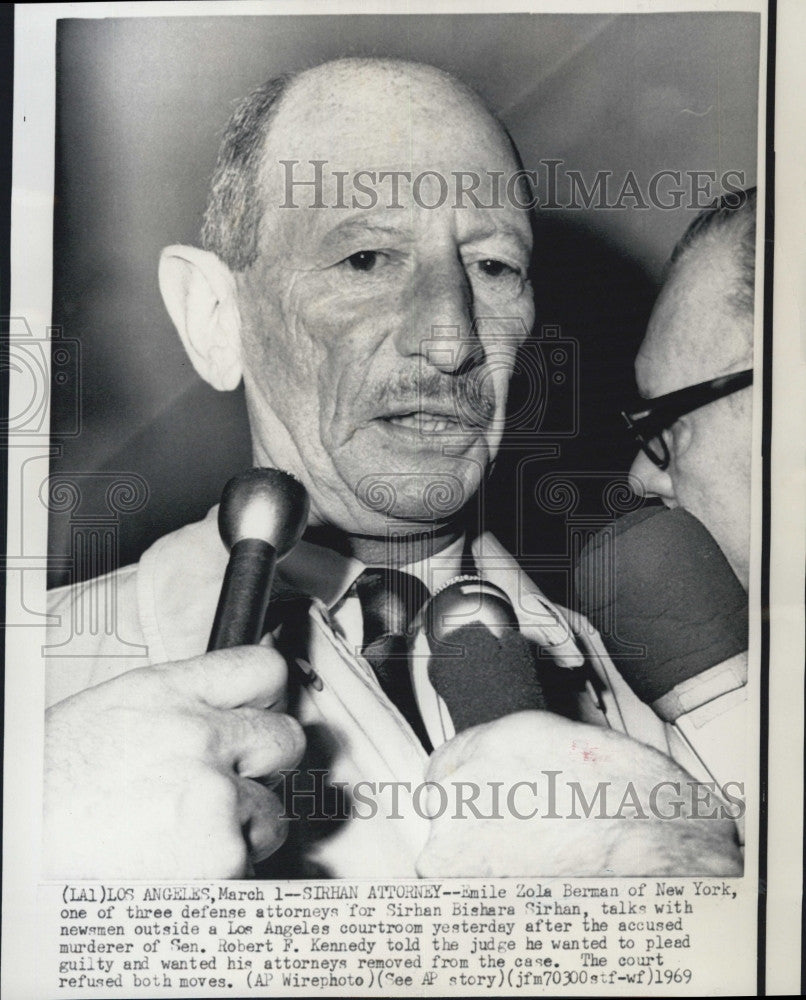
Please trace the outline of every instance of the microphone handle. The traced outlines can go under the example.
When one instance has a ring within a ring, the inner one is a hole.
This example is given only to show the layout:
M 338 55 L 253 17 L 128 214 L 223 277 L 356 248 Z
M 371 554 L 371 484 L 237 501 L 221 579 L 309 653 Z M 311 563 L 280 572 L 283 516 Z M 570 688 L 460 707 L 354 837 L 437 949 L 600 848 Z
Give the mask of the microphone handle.
M 264 539 L 246 538 L 235 543 L 232 547 L 208 643 L 208 652 L 215 650 L 259 643 L 268 606 L 278 551 Z

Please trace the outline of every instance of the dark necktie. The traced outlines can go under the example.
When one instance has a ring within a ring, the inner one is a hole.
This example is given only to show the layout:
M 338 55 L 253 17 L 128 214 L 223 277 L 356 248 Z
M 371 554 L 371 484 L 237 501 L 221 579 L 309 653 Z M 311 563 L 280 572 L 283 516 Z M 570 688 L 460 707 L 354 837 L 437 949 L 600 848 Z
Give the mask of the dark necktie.
M 384 568 L 365 570 L 353 585 L 361 603 L 364 626 L 362 653 L 372 667 L 384 692 L 402 713 L 428 752 L 432 750 L 416 701 L 411 680 L 408 658 L 412 636 L 411 625 L 413 619 L 430 596 L 427 588 L 416 576 L 397 570 Z

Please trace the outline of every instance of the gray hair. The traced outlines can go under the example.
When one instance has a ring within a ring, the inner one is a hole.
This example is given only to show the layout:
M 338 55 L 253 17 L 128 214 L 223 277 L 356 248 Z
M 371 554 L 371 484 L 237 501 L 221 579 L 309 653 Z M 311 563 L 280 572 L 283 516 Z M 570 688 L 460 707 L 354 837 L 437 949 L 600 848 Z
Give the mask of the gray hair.
M 675 247 L 667 265 L 667 276 L 684 255 L 694 246 L 707 241 L 726 237 L 733 241 L 739 273 L 738 281 L 730 300 L 735 309 L 742 314 L 753 313 L 754 305 L 757 188 L 752 188 L 723 195 L 718 201 L 699 215 L 690 225 Z
M 260 228 L 265 209 L 258 178 L 268 130 L 277 113 L 281 101 L 295 75 L 287 74 L 272 78 L 251 93 L 238 104 L 223 134 L 201 231 L 202 247 L 216 254 L 234 272 L 244 271 L 254 263 L 258 254 Z

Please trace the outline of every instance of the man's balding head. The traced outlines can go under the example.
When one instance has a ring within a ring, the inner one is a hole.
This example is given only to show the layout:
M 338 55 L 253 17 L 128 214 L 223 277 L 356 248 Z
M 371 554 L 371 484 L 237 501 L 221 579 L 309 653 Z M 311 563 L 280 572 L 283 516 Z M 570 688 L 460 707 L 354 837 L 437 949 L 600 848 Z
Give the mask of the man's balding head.
M 727 199 L 698 217 L 678 244 L 667 267 L 666 280 L 654 308 L 635 366 L 637 383 L 642 396 L 654 398 L 679 389 L 752 367 L 753 359 L 756 210 L 755 190 Z M 665 434 L 671 458 L 667 470 L 659 469 L 641 452 L 630 470 L 648 494 L 659 496 L 668 506 L 682 506 L 700 519 L 715 537 L 745 587 L 749 577 L 752 395 L 747 388 L 682 416 Z

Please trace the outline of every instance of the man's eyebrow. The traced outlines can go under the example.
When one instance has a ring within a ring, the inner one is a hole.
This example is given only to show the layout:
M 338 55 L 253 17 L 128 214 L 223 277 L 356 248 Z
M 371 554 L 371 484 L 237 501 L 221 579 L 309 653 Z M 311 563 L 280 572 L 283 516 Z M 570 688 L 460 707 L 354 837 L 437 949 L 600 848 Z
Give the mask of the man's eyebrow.
M 407 230 L 403 227 L 376 222 L 372 222 L 359 218 L 352 218 L 339 223 L 330 229 L 323 235 L 320 245 L 324 249 L 340 245 L 355 237 L 365 238 L 371 240 L 393 237 L 399 238 L 407 235 Z

